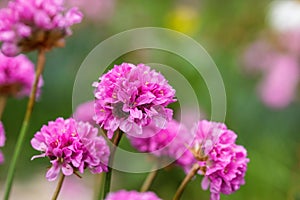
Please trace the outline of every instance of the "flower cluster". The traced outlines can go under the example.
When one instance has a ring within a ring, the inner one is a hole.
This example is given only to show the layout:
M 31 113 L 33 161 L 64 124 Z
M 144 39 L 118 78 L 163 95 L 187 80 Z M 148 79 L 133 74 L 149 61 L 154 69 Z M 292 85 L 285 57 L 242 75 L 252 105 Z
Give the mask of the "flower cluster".
M 39 157 L 48 157 L 53 166 L 47 172 L 46 176 L 49 181 L 55 180 L 61 170 L 64 175 L 71 175 L 78 170 L 82 174 L 85 168 L 89 168 L 92 173 L 99 173 L 106 171 L 110 153 L 109 149 L 104 138 L 98 135 L 98 129 L 93 127 L 88 123 L 78 122 L 71 118 L 65 120 L 62 118 L 58 118 L 54 121 L 52 121 L 42 127 L 40 131 L 36 133 L 34 137 L 31 141 L 33 148 L 42 152 L 44 152 L 41 155 L 35 156 L 32 159 Z
M 115 130 L 119 129 L 128 134 L 133 135 L 142 135 L 142 127 L 147 126 L 153 123 L 157 128 L 165 128 L 173 113 L 171 109 L 166 108 L 167 105 L 175 101 L 174 97 L 175 91 L 168 83 L 166 79 L 160 74 L 143 64 L 138 64 L 137 66 L 127 63 L 122 64 L 113 66 L 115 67 L 107 73 L 100 77 L 100 82 L 96 82 L 92 85 L 96 88 L 94 92 L 95 98 L 95 122 L 106 130 L 109 138 L 111 138 Z
M 64 42 L 64 37 L 65 37 L 71 34 L 70 26 L 74 24 L 79 23 L 82 19 L 82 15 L 77 8 L 71 8 L 70 10 L 66 11 L 63 5 L 65 0 L 13 0 L 9 2 L 7 7 L 0 10 L 0 39 L 3 43 L 1 51 L 8 56 L 13 56 L 21 52 L 26 52 L 42 48 L 45 49 L 49 49 L 55 46 L 62 46 Z
M 132 200 L 161 200 L 155 193 L 151 192 L 143 192 L 131 191 L 121 190 L 113 193 L 109 193 L 105 200 L 119 200 L 123 199 Z
M 220 200 L 220 193 L 226 194 L 230 194 L 237 190 L 245 183 L 244 178 L 249 160 L 247 157 L 247 150 L 242 146 L 234 144 L 237 136 L 233 131 L 227 129 L 227 128 L 224 124 L 202 120 L 196 125 L 196 137 L 193 145 L 191 149 L 200 166 L 199 173 L 205 176 L 202 181 L 202 188 L 206 189 L 210 188 L 211 194 L 211 200 Z
M 5 144 L 5 140 L 6 140 L 4 127 L 1 121 L 0 124 L 0 147 L 3 147 Z M 4 157 L 1 151 L 0 152 L 0 163 L 1 165 L 4 161 Z
M 23 55 L 19 55 L 15 57 L 7 57 L 0 52 L 0 94 L 4 96 L 11 96 L 18 97 L 29 96 L 31 91 L 35 76 L 34 65 L 27 57 Z M 43 80 L 40 78 L 37 91 L 37 95 L 39 95 L 41 86 L 43 85 Z

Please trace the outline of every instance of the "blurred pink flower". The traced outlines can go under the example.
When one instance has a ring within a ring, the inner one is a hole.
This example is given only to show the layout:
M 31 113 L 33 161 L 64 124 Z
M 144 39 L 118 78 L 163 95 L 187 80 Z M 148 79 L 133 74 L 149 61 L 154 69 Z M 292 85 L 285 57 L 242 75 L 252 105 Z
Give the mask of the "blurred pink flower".
M 244 64 L 248 72 L 261 72 L 263 76 L 261 82 L 258 87 L 259 94 L 263 102 L 269 107 L 279 109 L 287 107 L 295 98 L 300 79 L 300 65 L 298 61 L 300 56 L 300 31 L 295 31 L 293 32 L 288 32 L 280 33 L 277 38 L 277 45 L 275 45 L 266 39 L 260 39 L 252 44 L 246 51 L 244 55 Z
M 287 31 L 278 35 L 278 42 L 280 42 L 280 44 L 289 55 L 294 56 L 300 56 L 300 28 L 298 28 L 294 30 Z
M 15 57 L 7 57 L 0 52 L 0 94 L 8 96 L 20 97 L 29 96 L 31 91 L 35 76 L 34 65 L 25 55 L 19 55 Z M 41 94 L 40 93 L 40 89 L 43 84 L 42 78 L 40 78 L 38 85 L 38 90 L 37 95 Z
M 111 18 L 114 12 L 115 6 L 115 0 L 66 0 L 67 4 L 71 6 L 75 6 L 79 8 L 84 14 L 85 18 L 97 22 L 102 21 L 100 22 L 106 21 Z
M 283 56 L 278 57 L 274 58 L 273 63 L 272 69 L 266 74 L 262 81 L 260 85 L 259 92 L 262 99 L 266 104 L 272 107 L 277 108 L 283 108 L 290 104 L 294 100 L 297 89 L 298 84 L 300 80 L 300 68 L 297 59 L 291 56 Z
M 193 137 L 187 130 L 184 126 L 175 120 L 171 120 L 168 124 L 168 126 L 164 129 L 159 130 L 152 126 L 143 128 L 143 136 L 139 138 L 131 136 L 127 136 L 133 147 L 135 147 L 138 151 L 143 152 L 150 153 L 158 157 L 165 156 L 175 160 L 175 164 L 180 165 L 178 166 L 182 167 L 187 173 L 196 161 L 193 155 L 188 148 L 189 144 L 193 141 Z
M 278 53 L 274 51 L 273 47 L 267 41 L 263 39 L 259 39 L 251 44 L 246 50 L 243 55 L 243 64 L 245 65 L 247 72 L 253 73 L 262 71 L 264 72 L 272 67 L 271 63 L 274 58 L 278 55 Z
M 2 122 L 0 120 L 0 147 L 3 147 L 5 144 L 5 140 L 6 140 L 4 127 Z M 4 161 L 4 157 L 0 149 L 0 163 L 1 165 Z
M 40 48 L 49 49 L 55 46 L 61 46 L 64 41 L 64 37 L 65 37 L 71 34 L 70 26 L 71 26 L 82 21 L 82 15 L 77 8 L 72 8 L 67 11 L 64 7 L 64 0 L 13 0 L 8 2 L 7 7 L 0 9 L 0 41 L 3 42 L 1 51 L 8 56 L 14 56 L 20 52 L 26 52 L 38 49 Z
M 225 124 L 201 120 L 195 128 L 196 133 L 196 137 L 191 149 L 201 168 L 200 167 L 199 173 L 205 176 L 202 181 L 202 188 L 206 189 L 210 188 L 211 196 L 210 200 L 220 200 L 220 193 L 226 194 L 230 194 L 239 189 L 241 185 L 245 184 L 244 178 L 249 160 L 247 157 L 247 150 L 242 146 L 234 144 L 237 136 L 234 132 L 228 129 Z
M 56 179 L 61 170 L 64 175 L 68 176 L 73 174 L 77 170 L 81 173 L 83 173 L 85 168 L 89 168 L 92 173 L 99 173 L 107 171 L 107 166 L 110 152 L 105 140 L 102 136 L 97 136 L 98 132 L 98 129 L 93 127 L 88 123 L 78 122 L 71 118 L 65 120 L 62 118 L 58 118 L 54 121 L 50 121 L 47 126 L 45 124 L 40 131 L 36 133 L 31 141 L 31 144 L 33 148 L 42 152 L 43 154 L 32 157 L 32 159 L 40 157 L 48 157 L 53 166 L 47 171 L 46 177 L 50 182 Z
M 162 200 L 154 193 L 149 191 L 147 192 L 128 191 L 124 190 L 120 190 L 120 191 L 109 193 L 105 200 Z
M 94 92 L 95 98 L 95 122 L 108 131 L 107 134 L 109 138 L 112 138 L 113 134 L 118 128 L 122 131 L 133 136 L 142 134 L 142 127 L 149 126 L 152 122 L 157 127 L 162 129 L 166 127 L 173 114 L 171 109 L 165 107 L 175 101 L 174 97 L 175 91 L 168 83 L 166 79 L 159 73 L 142 64 L 135 65 L 127 63 L 123 63 L 120 65 L 115 65 L 113 69 L 99 78 L 100 82 L 96 82 L 92 85 L 96 88 Z
M 92 101 L 88 101 L 83 103 L 79 105 L 78 106 L 75 111 L 73 115 L 73 118 L 77 121 L 89 122 L 89 123 L 94 125 L 95 124 L 95 120 L 94 122 L 93 118 L 95 114 L 94 104 L 94 100 Z

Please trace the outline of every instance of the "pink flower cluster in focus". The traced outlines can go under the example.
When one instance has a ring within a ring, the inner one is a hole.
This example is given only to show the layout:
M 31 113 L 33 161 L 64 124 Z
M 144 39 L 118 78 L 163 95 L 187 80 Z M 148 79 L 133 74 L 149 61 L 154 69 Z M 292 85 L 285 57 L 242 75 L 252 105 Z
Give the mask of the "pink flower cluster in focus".
M 5 144 L 5 140 L 6 140 L 4 127 L 2 122 L 0 120 L 0 147 L 3 147 Z M 0 149 L 0 163 L 1 165 L 4 161 L 4 157 Z
M 142 128 L 151 124 L 161 129 L 166 127 L 168 122 L 171 118 L 173 113 L 171 109 L 166 108 L 167 105 L 176 101 L 174 98 L 175 90 L 170 86 L 165 78 L 159 73 L 142 64 L 135 65 L 127 63 L 122 64 L 113 66 L 115 67 L 107 73 L 100 77 L 100 82 L 96 82 L 92 85 L 96 88 L 94 92 L 95 98 L 95 122 L 106 130 L 109 138 L 111 138 L 113 134 L 118 128 L 122 131 L 133 136 L 142 134 Z
M 71 26 L 82 21 L 82 15 L 77 8 L 72 8 L 67 11 L 64 7 L 64 0 L 13 0 L 8 2 L 7 7 L 0 10 L 0 39 L 3 43 L 1 49 L 4 54 L 8 56 L 14 56 L 20 52 L 25 52 L 43 48 L 49 49 L 55 46 L 61 46 L 65 37 L 71 34 L 70 26 Z
M 34 156 L 32 159 L 40 157 L 48 157 L 53 166 L 47 171 L 46 177 L 50 182 L 56 179 L 61 169 L 63 174 L 67 176 L 71 175 L 78 170 L 82 174 L 85 168 L 89 168 L 92 173 L 97 173 L 106 172 L 110 153 L 109 147 L 108 147 L 104 138 L 100 136 L 97 136 L 99 130 L 88 123 L 78 122 L 71 118 L 65 120 L 62 118 L 58 118 L 54 121 L 50 121 L 48 125 L 44 125 L 39 132 L 36 133 L 31 141 L 32 147 L 37 150 L 43 152 L 41 155 Z
M 18 97 L 29 96 L 31 92 L 32 87 L 35 77 L 34 64 L 24 55 L 19 55 L 15 57 L 7 57 L 0 52 L 0 93 L 1 95 Z M 41 77 L 38 84 L 37 95 L 39 95 L 41 86 L 43 85 L 43 81 Z
M 206 189 L 210 188 L 211 196 L 211 200 L 220 200 L 220 193 L 226 194 L 230 194 L 239 189 L 241 185 L 246 184 L 244 179 L 248 161 L 247 152 L 243 146 L 237 145 L 235 143 L 237 136 L 234 132 L 228 129 L 225 124 L 202 120 L 197 124 L 196 131 L 196 137 L 192 148 L 191 149 L 201 168 L 200 169 L 199 173 L 205 176 L 202 181 L 202 188 Z
M 132 191 L 120 190 L 120 191 L 109 193 L 105 200 L 161 200 L 155 193 L 151 192 L 142 192 Z

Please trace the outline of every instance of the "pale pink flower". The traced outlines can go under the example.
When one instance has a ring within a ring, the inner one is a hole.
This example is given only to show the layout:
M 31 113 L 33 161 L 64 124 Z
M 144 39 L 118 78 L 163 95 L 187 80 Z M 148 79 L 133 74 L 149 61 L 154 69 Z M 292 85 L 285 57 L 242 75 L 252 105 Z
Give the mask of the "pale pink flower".
M 109 193 L 105 200 L 162 200 L 154 193 L 149 191 L 147 192 L 128 191 L 124 190 L 120 190 L 120 191 Z
M 89 122 L 91 124 L 95 124 L 95 120 L 94 122 L 93 118 L 95 114 L 94 105 L 94 101 L 88 101 L 78 105 L 78 106 L 75 111 L 73 115 L 74 119 L 77 121 Z
M 0 9 L 0 40 L 3 44 L 1 49 L 4 54 L 8 56 L 14 56 L 20 52 L 26 52 L 38 49 L 50 49 L 55 46 L 62 46 L 65 37 L 70 35 L 71 33 L 70 27 L 74 24 L 81 22 L 82 18 L 82 15 L 76 7 L 66 10 L 64 7 L 64 0 L 13 0 L 8 2 L 7 7 Z
M 31 141 L 31 144 L 33 148 L 42 152 L 42 154 L 33 157 L 32 159 L 40 157 L 48 157 L 53 166 L 47 171 L 46 177 L 50 182 L 56 179 L 61 170 L 64 175 L 68 176 L 77 171 L 83 173 L 85 168 L 89 168 L 92 173 L 97 173 L 106 172 L 110 152 L 105 140 L 102 136 L 97 136 L 98 132 L 98 128 L 95 128 L 88 123 L 78 122 L 71 118 L 65 120 L 62 118 L 58 118 L 54 121 L 50 121 L 47 126 L 43 126 L 40 131 L 36 133 Z
M 171 120 L 168 124 L 166 128 L 160 130 L 152 126 L 143 128 L 143 137 L 139 137 L 127 136 L 133 147 L 135 147 L 138 151 L 152 154 L 158 157 L 163 157 L 165 156 L 176 162 L 173 162 L 183 168 L 187 173 L 196 161 L 193 155 L 189 150 L 188 147 L 193 141 L 193 136 L 187 130 L 183 124 L 181 124 L 175 120 Z
M 174 97 L 175 91 L 168 83 L 166 79 L 159 73 L 142 64 L 135 65 L 127 63 L 124 63 L 120 65 L 115 65 L 113 69 L 99 78 L 100 82 L 96 82 L 92 85 L 96 88 L 94 92 L 95 98 L 95 122 L 106 130 L 109 138 L 111 138 L 113 134 L 118 128 L 122 131 L 128 134 L 137 136 L 142 134 L 142 128 L 151 124 L 152 123 L 158 128 L 165 128 L 172 115 L 172 110 L 165 107 L 169 104 L 175 101 Z
M 265 76 L 260 84 L 259 93 L 264 103 L 274 108 L 283 108 L 287 106 L 294 100 L 297 89 L 298 84 L 299 86 L 300 76 L 300 67 L 297 59 L 291 56 L 279 56 L 281 57 L 274 58 L 272 68 Z
M 287 32 L 279 34 L 277 39 L 278 45 L 272 45 L 270 41 L 264 40 L 260 40 L 256 42 L 249 47 L 244 55 L 245 66 L 248 72 L 259 72 L 262 74 L 262 78 L 261 82 L 258 86 L 259 96 L 266 105 L 272 108 L 281 109 L 286 107 L 293 102 L 296 96 L 300 78 L 300 66 L 298 62 L 300 54 L 299 52 L 300 48 L 299 42 L 300 42 L 300 31 L 295 31 L 293 32 Z
M 34 64 L 24 55 L 19 55 L 15 57 L 7 57 L 0 52 L 0 94 L 7 96 L 19 97 L 30 96 L 31 91 L 32 87 L 35 77 Z M 40 89 L 43 84 L 42 78 L 40 78 L 38 85 L 37 91 L 37 95 L 41 94 L 40 93 Z

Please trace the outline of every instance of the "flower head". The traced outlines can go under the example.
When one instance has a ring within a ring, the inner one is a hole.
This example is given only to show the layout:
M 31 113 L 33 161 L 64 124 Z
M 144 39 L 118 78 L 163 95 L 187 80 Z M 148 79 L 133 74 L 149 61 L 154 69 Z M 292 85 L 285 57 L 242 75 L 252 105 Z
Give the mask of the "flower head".
M 19 55 L 15 57 L 7 57 L 0 52 L 0 93 L 1 95 L 18 97 L 29 96 L 31 91 L 35 76 L 34 65 L 25 55 Z M 42 77 L 38 84 L 38 90 L 37 94 L 40 94 L 40 89 L 43 84 Z
M 220 199 L 220 193 L 226 194 L 230 194 L 237 190 L 245 183 L 244 178 L 249 160 L 247 157 L 247 150 L 242 146 L 234 144 L 237 136 L 233 131 L 227 129 L 227 128 L 224 124 L 220 123 L 211 122 L 203 120 L 198 123 L 196 127 L 196 137 L 193 146 L 192 151 L 200 166 L 201 167 L 199 173 L 203 175 L 202 188 L 206 189 L 210 188 L 211 194 L 211 200 L 216 200 Z
M 133 135 L 142 135 L 142 127 L 148 126 L 152 123 L 159 128 L 165 128 L 172 115 L 172 110 L 165 107 L 174 101 L 175 90 L 170 86 L 165 78 L 159 73 L 142 64 L 135 65 L 127 63 L 122 64 L 113 66 L 115 67 L 107 73 L 100 77 L 100 82 L 96 82 L 92 85 L 96 88 L 94 94 L 96 99 L 95 102 L 95 122 L 108 131 L 108 137 L 111 138 L 115 130 L 119 129 L 128 134 Z
M 8 56 L 13 56 L 20 52 L 26 52 L 42 48 L 45 49 L 49 49 L 55 46 L 62 46 L 65 37 L 71 34 L 70 26 L 80 22 L 82 18 L 82 15 L 77 8 L 71 8 L 67 12 L 63 5 L 65 0 L 13 0 L 8 3 L 7 7 L 0 10 L 0 39 L 3 43 L 2 48 L 2 52 Z
M 3 147 L 5 144 L 5 140 L 6 140 L 4 127 L 1 121 L 0 122 L 0 147 Z M 0 163 L 1 165 L 4 161 L 4 157 L 1 151 L 0 152 Z
M 110 152 L 105 140 L 102 136 L 97 136 L 98 132 L 98 129 L 93 127 L 88 123 L 78 122 L 71 118 L 65 120 L 62 118 L 58 118 L 54 121 L 50 121 L 48 125 L 44 125 L 39 132 L 37 132 L 31 142 L 32 147 L 37 150 L 43 152 L 41 155 L 35 156 L 32 159 L 39 157 L 48 157 L 53 166 L 47 171 L 46 178 L 50 181 L 55 180 L 61 169 L 63 174 L 68 176 L 72 174 L 77 170 L 81 173 L 83 173 L 85 168 L 89 168 L 92 173 L 100 173 L 107 170 L 107 166 Z
M 123 199 L 130 200 L 162 200 L 154 193 L 149 191 L 147 192 L 128 191 L 125 190 L 121 190 L 116 192 L 110 193 L 108 195 L 105 199 L 106 200 L 119 200 Z

